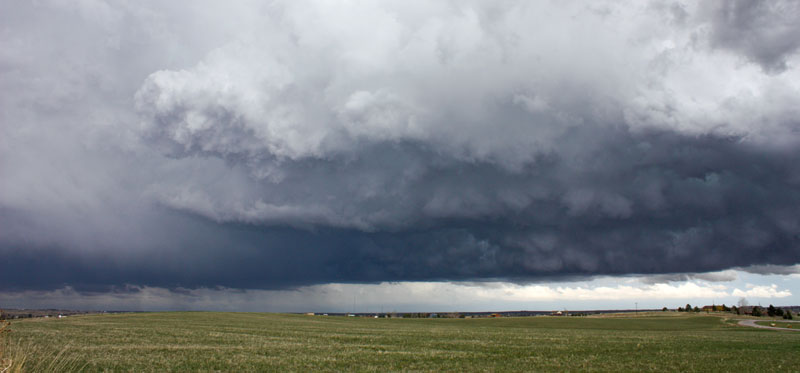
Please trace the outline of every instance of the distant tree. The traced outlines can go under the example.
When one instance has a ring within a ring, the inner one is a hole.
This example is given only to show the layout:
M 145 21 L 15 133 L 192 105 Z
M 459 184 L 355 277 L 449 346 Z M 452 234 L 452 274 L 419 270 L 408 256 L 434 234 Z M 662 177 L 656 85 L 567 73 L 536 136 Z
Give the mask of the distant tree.
M 702 310 L 697 306 L 694 307 L 694 312 L 699 312 Z
M 759 317 L 762 316 L 762 312 L 761 307 L 757 306 L 754 306 L 752 310 L 752 315 L 755 316 Z
M 732 312 L 738 314 L 736 315 L 741 314 L 740 311 L 740 309 L 736 306 L 732 306 L 731 311 Z
M 662 308 L 663 313 L 664 312 L 668 311 L 668 309 L 666 306 Z
M 731 310 L 731 308 L 726 306 L 725 304 L 722 304 L 722 308 L 724 312 L 730 312 Z
M 784 310 L 781 308 L 776 308 L 775 313 L 775 315 L 779 317 L 783 317 L 784 314 Z
M 793 319 L 792 312 L 789 310 L 787 310 L 784 314 L 784 319 L 792 320 Z
M 684 312 L 684 308 L 682 307 L 678 307 L 677 310 L 679 312 Z
M 692 308 L 692 306 L 691 305 L 687 303 L 685 307 L 686 312 L 691 312 Z
M 746 298 L 742 297 L 743 298 L 740 298 L 737 304 L 738 304 L 739 308 L 744 307 L 749 305 L 749 303 Z
M 773 317 L 776 316 L 776 308 L 771 304 L 768 306 L 767 313 L 769 317 Z

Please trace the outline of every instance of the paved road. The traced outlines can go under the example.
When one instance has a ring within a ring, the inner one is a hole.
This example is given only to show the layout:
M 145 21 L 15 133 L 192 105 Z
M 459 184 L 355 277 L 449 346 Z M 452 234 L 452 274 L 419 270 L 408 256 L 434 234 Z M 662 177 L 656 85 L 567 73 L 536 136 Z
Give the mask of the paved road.
M 800 329 L 791 329 L 774 327 L 761 325 L 756 324 L 756 321 L 766 321 L 764 320 L 759 320 L 748 319 L 744 320 L 740 320 L 738 324 L 744 326 L 748 326 L 758 328 L 775 330 L 792 331 L 800 331 Z M 786 320 L 782 320 L 778 322 L 785 322 L 800 323 L 800 321 Z

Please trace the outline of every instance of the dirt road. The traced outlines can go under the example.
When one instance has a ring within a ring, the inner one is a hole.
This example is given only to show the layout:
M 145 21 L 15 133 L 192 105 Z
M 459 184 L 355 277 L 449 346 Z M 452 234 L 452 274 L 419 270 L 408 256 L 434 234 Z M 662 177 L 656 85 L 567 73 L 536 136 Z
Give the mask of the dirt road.
M 748 326 L 758 328 L 775 330 L 792 331 L 800 331 L 800 325 L 798 325 L 798 329 L 791 329 L 774 327 L 761 325 L 756 324 L 756 321 L 765 321 L 761 320 L 745 319 L 747 320 L 740 320 L 738 324 L 744 326 Z M 783 322 L 800 323 L 800 321 L 786 320 L 782 320 L 778 322 Z

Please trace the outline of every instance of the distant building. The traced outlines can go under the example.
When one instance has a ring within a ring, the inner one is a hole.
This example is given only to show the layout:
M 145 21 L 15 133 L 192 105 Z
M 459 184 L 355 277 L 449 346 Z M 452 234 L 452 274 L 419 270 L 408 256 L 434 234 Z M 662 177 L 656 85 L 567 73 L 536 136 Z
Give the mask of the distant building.
M 708 312 L 720 312 L 724 311 L 724 307 L 720 305 L 707 305 L 702 307 L 702 310 Z

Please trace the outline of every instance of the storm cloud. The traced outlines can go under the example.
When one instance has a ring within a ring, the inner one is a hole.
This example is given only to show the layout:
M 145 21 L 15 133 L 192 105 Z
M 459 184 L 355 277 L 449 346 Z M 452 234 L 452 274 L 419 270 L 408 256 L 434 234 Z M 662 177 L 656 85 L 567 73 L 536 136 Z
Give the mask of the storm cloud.
M 796 21 L 796 16 L 800 11 L 800 2 L 794 0 L 761 2 L 755 1 L 736 0 L 734 1 L 713 1 L 705 3 L 712 24 L 711 39 L 713 45 L 740 53 L 748 59 L 757 63 L 767 72 L 779 73 L 787 70 L 787 59 L 797 52 L 800 45 L 800 26 Z
M 127 285 L 176 288 L 280 289 L 327 283 L 376 283 L 396 281 L 535 281 L 607 275 L 697 273 L 739 268 L 770 268 L 800 263 L 800 122 L 800 73 L 795 69 L 798 27 L 786 18 L 798 3 L 723 2 L 699 6 L 686 2 L 501 2 L 405 2 L 399 3 L 241 2 L 229 7 L 206 3 L 11 2 L 1 5 L 0 76 L 0 257 L 0 288 L 17 291 L 59 289 L 98 291 Z

